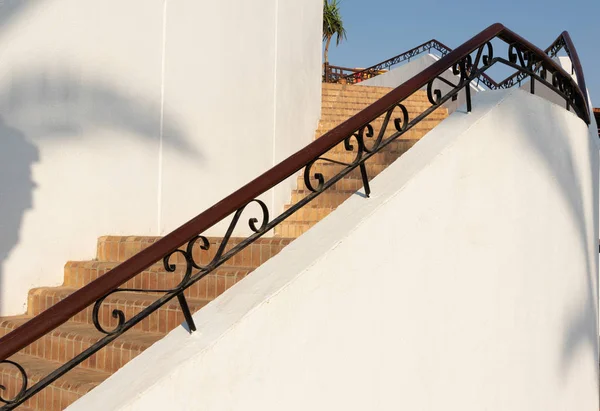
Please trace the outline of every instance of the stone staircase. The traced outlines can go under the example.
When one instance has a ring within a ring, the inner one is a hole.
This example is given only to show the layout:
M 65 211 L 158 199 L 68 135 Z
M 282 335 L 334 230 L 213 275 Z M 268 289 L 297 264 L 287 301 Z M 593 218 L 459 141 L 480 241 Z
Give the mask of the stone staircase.
M 183 321 L 183 316 L 176 300 L 173 300 L 126 333 L 28 401 L 18 409 L 54 411 L 63 409 L 92 389 Z M 331 212 L 363 186 L 359 172 L 353 172 L 275 229 L 275 237 L 260 239 L 243 250 L 224 265 L 189 288 L 185 293 L 191 310 L 195 312 L 247 275 Z M 159 237 L 120 237 L 108 236 L 99 238 L 97 245 L 97 260 L 66 263 L 64 271 L 64 284 L 59 287 L 43 287 L 29 291 L 28 312 L 24 315 L 0 318 L 0 336 L 5 335 L 84 285 L 105 274 L 121 262 L 157 241 Z M 31 386 L 104 336 L 95 329 L 92 320 L 92 308 L 90 307 L 63 325 L 12 357 L 27 370 Z M 316 132 L 317 137 L 372 103 L 387 93 L 391 89 L 331 84 L 323 84 L 322 119 Z M 373 178 L 413 145 L 419 139 L 447 116 L 446 109 L 440 109 L 397 141 L 371 158 L 367 165 L 369 178 Z M 116 321 L 111 315 L 113 309 L 121 309 L 129 319 L 156 299 L 155 295 L 131 292 L 121 292 L 108 296 L 100 312 L 100 321 L 106 330 L 116 327 Z M 124 285 L 128 288 L 163 289 L 175 286 L 182 278 L 183 272 L 167 273 L 161 264 L 155 264 Z M 0 384 L 8 389 L 0 392 L 1 397 L 12 398 L 21 386 L 21 377 L 13 367 L 2 365 L 0 369 Z M 418 92 L 406 104 L 412 117 L 430 106 L 424 92 Z M 292 204 L 308 194 L 302 176 L 298 176 L 298 187 L 290 194 Z M 221 238 L 210 238 L 211 250 L 196 256 L 201 263 L 207 263 L 221 242 Z M 327 156 L 340 161 L 350 161 L 354 158 L 339 145 Z M 328 164 L 315 166 L 314 172 L 322 172 L 326 178 L 338 172 L 342 166 Z M 241 239 L 231 239 L 229 247 L 233 246 Z M 373 122 L 375 129 L 379 126 L 378 122 Z

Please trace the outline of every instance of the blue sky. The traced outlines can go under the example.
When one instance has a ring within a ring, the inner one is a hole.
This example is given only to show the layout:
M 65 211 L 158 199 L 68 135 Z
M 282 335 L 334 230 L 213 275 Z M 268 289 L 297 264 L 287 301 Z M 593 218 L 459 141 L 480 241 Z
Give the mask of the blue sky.
M 417 45 L 434 38 L 449 46 L 454 48 L 495 22 L 499 22 L 544 50 L 564 30 L 569 31 L 580 56 L 593 105 L 600 108 L 600 0 L 482 0 L 478 2 L 459 0 L 418 0 L 414 1 L 396 0 L 341 0 L 341 10 L 348 36 L 337 48 L 332 41 L 329 60 L 331 64 L 347 67 L 367 67 L 407 50 Z

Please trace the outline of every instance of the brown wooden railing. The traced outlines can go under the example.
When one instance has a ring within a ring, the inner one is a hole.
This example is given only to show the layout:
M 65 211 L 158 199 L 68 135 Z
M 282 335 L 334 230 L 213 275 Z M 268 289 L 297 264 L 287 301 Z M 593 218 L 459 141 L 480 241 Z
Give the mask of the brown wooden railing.
M 450 99 L 456 99 L 460 91 L 467 94 L 467 107 L 470 112 L 470 85 L 495 64 L 504 64 L 528 74 L 534 82 L 543 83 L 565 99 L 567 108 L 571 108 L 585 123 L 591 122 L 587 98 L 572 77 L 543 51 L 500 24 L 493 24 L 371 105 L 311 143 L 139 253 L 80 289 L 0 339 L 0 363 L 61 325 L 87 307 L 94 305 L 95 312 L 109 294 L 121 291 L 119 287 L 153 264 L 163 261 L 168 272 L 175 269 L 169 260 L 176 252 L 185 257 L 186 274 L 180 285 L 172 290 L 164 290 L 164 295 L 128 321 L 123 312 L 112 312 L 119 319 L 117 328 L 109 332 L 94 322 L 106 336 L 93 346 L 32 387 L 24 387 L 16 398 L 6 401 L 3 410 L 14 408 L 122 334 L 173 298 L 178 298 L 191 330 L 195 330 L 183 293 L 185 289 L 271 229 L 355 169 L 360 168 L 368 194 L 365 161 L 420 122 Z M 201 234 L 230 215 L 234 216 L 224 240 L 226 244 L 243 211 L 251 203 L 258 203 L 264 215 L 259 228 L 255 218 L 248 220 L 253 234 L 228 251 L 220 247 L 213 260 L 207 265 L 202 266 L 194 260 L 191 250 L 195 245 L 206 250 L 209 244 Z M 312 193 L 275 218 L 269 220 L 268 209 L 257 197 L 303 169 L 306 186 Z M 318 161 L 328 160 L 322 156 L 339 144 L 344 144 L 345 150 L 356 152 L 356 158 L 339 173 L 326 181 L 322 174 L 312 172 L 312 166 Z M 431 106 L 411 120 L 403 101 L 426 86 Z M 440 76 L 451 68 L 461 80 L 444 94 L 435 87 L 436 82 L 449 83 Z M 492 42 L 495 38 L 510 44 L 509 59 L 494 57 Z M 581 67 L 574 47 L 569 44 L 571 58 L 580 86 L 585 84 Z M 379 133 L 375 133 L 372 122 L 381 116 L 385 118 Z M 393 135 L 386 137 L 386 129 L 396 127 Z

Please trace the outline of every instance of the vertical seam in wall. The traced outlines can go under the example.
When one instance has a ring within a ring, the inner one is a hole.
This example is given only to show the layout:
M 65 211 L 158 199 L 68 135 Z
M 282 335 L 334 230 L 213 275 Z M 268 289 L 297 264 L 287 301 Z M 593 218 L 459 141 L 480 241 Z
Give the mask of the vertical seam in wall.
M 274 38 L 274 60 L 273 83 L 273 121 L 272 144 L 272 166 L 276 165 L 276 146 L 277 108 L 277 72 L 278 64 L 277 66 L 278 58 L 278 16 L 279 0 L 274 0 L 275 5 Z M 276 191 L 274 187 L 271 191 L 271 207 L 272 213 L 276 213 L 275 206 Z
M 165 77 L 165 71 L 166 61 L 165 57 L 166 51 L 166 35 L 167 13 L 168 0 L 164 0 L 163 5 L 162 37 L 161 62 L 160 111 L 159 139 L 158 166 L 157 209 L 157 221 L 156 234 L 161 235 L 162 215 L 162 187 L 163 183 L 162 179 L 163 169 L 163 143 L 164 123 Z

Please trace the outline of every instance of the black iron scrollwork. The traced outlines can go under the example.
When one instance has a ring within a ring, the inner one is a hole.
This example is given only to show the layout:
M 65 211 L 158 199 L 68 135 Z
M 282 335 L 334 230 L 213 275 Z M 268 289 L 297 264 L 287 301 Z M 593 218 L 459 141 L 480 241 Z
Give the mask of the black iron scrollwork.
M 24 368 L 19 364 L 13 361 L 9 360 L 0 361 L 0 365 L 7 364 L 16 368 L 20 375 L 22 380 L 21 387 L 18 393 L 12 399 L 8 399 L 0 395 L 0 402 L 7 404 L 16 404 L 25 394 L 27 390 L 28 384 L 28 379 L 27 374 Z M 6 387 L 0 384 L 0 391 L 7 391 Z
M 115 289 L 95 302 L 92 312 L 92 321 L 98 331 L 109 336 L 120 335 L 137 323 L 140 315 L 145 312 L 147 308 L 133 318 L 128 320 L 125 313 L 116 307 L 111 313 L 112 317 L 117 320 L 117 325 L 108 331 L 101 323 L 100 318 L 101 309 L 107 298 L 117 293 L 129 292 L 148 293 L 162 293 L 166 295 L 161 298 L 166 302 L 176 296 L 190 330 L 195 332 L 196 328 L 184 292 L 191 285 L 210 272 L 225 260 L 226 249 L 233 233 L 245 209 L 252 203 L 258 204 L 261 210 L 260 225 L 258 218 L 253 217 L 248 220 L 248 225 L 251 231 L 256 234 L 264 234 L 269 221 L 269 215 L 268 208 L 262 200 L 254 199 L 236 211 L 226 233 L 221 242 L 215 254 L 207 265 L 203 265 L 194 258 L 193 250 L 197 246 L 203 251 L 209 251 L 210 243 L 207 237 L 199 235 L 189 241 L 184 249 L 177 249 L 166 255 L 162 260 L 165 272 L 174 273 L 178 270 L 178 264 L 174 261 L 178 255 L 184 258 L 184 273 L 178 285 L 169 289 L 155 289 L 121 288 Z M 197 274 L 193 276 L 193 269 L 200 270 Z

